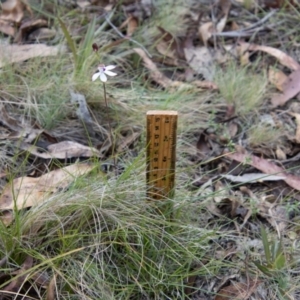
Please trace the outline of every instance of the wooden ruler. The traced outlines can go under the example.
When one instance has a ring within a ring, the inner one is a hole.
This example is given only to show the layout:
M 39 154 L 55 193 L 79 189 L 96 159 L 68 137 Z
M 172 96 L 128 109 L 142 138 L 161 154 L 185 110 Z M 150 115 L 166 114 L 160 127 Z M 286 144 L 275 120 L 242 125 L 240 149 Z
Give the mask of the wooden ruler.
M 175 181 L 176 146 L 177 125 L 178 113 L 175 111 L 148 111 L 147 114 L 147 186 L 147 197 L 154 200 L 160 200 L 172 197 L 174 191 Z

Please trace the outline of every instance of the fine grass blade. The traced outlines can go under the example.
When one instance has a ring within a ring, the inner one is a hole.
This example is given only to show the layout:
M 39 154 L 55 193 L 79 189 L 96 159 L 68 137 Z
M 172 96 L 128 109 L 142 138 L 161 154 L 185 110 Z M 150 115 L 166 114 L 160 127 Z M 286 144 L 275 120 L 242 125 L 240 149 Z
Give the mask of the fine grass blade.
M 271 262 L 271 251 L 270 251 L 268 239 L 267 234 L 264 228 L 261 225 L 261 233 L 263 245 L 266 259 L 268 266 Z
M 70 48 L 72 52 L 75 66 L 77 66 L 78 59 L 77 56 L 77 52 L 75 43 L 70 34 L 66 26 L 62 20 L 58 17 L 57 19 L 58 19 L 60 26 L 67 41 L 68 45 Z
M 94 41 L 96 22 L 95 18 L 94 18 L 89 26 L 84 38 L 83 42 L 79 45 L 77 55 L 76 74 L 79 74 L 87 65 L 89 60 L 87 59 L 90 55 L 92 51 L 92 45 Z

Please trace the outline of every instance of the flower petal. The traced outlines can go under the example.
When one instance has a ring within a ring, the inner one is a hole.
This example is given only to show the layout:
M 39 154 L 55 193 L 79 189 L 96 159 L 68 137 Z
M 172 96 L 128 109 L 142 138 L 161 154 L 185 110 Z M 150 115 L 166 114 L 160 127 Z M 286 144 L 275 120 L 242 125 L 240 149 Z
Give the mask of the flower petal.
M 102 82 L 106 82 L 107 80 L 107 76 L 102 72 L 100 72 L 100 79 Z
M 101 73 L 99 72 L 95 73 L 92 77 L 92 81 L 94 81 L 99 77 Z
M 107 71 L 104 71 L 104 73 L 110 76 L 116 76 L 117 74 L 113 72 L 109 71 L 105 70 Z
M 113 65 L 108 65 L 110 66 L 106 66 L 105 69 L 106 70 L 111 70 L 117 67 Z

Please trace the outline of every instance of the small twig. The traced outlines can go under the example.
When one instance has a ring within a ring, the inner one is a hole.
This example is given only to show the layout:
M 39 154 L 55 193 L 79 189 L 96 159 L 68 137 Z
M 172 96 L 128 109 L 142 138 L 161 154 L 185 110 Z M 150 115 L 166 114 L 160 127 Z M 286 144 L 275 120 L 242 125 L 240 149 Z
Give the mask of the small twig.
M 150 58 L 152 58 L 152 56 L 143 45 L 131 38 L 127 36 L 126 36 L 120 32 L 118 28 L 111 22 L 107 16 L 108 15 L 104 15 L 105 19 L 110 26 L 118 33 L 118 35 L 125 39 L 127 39 L 132 42 L 136 44 L 143 49 Z
M 215 33 L 211 34 L 214 36 L 227 37 L 245 37 L 250 36 L 255 32 L 256 32 L 265 28 L 264 26 L 260 27 L 258 26 L 260 26 L 266 22 L 271 17 L 278 11 L 274 10 L 269 13 L 263 18 L 257 22 L 250 26 L 246 28 L 240 30 L 234 31 L 229 31 L 225 32 Z
M 245 31 L 253 29 L 267 22 L 268 19 L 272 17 L 276 12 L 277 14 L 277 10 L 273 10 L 271 11 L 263 18 L 257 22 L 250 26 L 244 29 Z
M 249 37 L 256 33 L 265 29 L 271 29 L 276 26 L 278 26 L 277 27 L 283 23 L 283 21 L 269 25 L 265 25 L 260 27 L 254 28 L 250 30 L 244 31 L 245 30 L 237 31 L 232 31 L 226 32 L 216 33 L 217 36 L 228 37 Z

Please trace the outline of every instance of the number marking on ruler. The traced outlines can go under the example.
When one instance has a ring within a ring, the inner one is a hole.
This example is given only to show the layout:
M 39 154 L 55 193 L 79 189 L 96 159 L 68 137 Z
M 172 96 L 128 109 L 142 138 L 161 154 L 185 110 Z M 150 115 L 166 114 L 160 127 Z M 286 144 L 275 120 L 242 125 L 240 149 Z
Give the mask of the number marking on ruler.
M 174 190 L 175 180 L 176 147 L 177 123 L 178 113 L 175 111 L 148 111 L 147 114 L 147 196 L 152 199 L 157 200 L 171 197 Z

